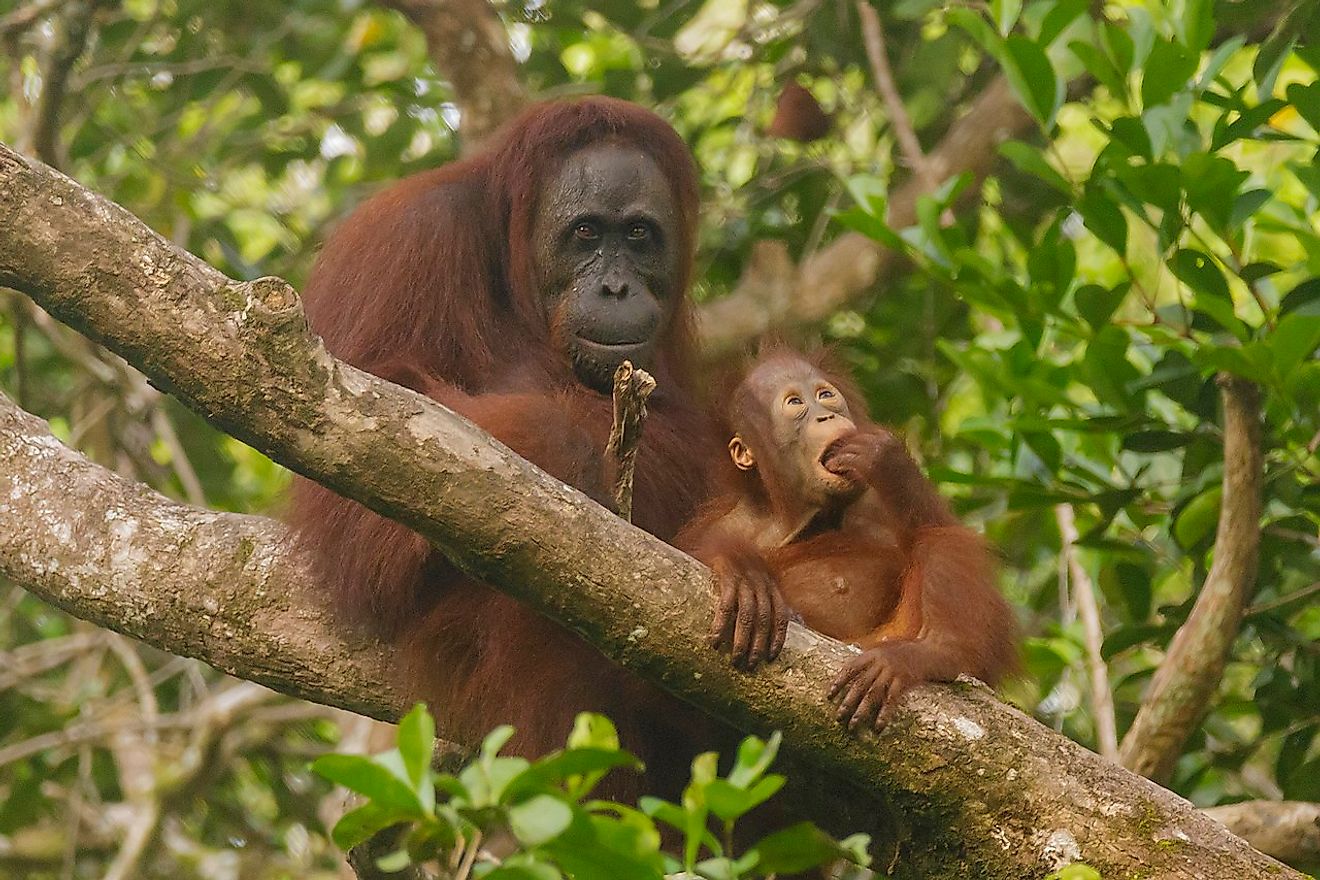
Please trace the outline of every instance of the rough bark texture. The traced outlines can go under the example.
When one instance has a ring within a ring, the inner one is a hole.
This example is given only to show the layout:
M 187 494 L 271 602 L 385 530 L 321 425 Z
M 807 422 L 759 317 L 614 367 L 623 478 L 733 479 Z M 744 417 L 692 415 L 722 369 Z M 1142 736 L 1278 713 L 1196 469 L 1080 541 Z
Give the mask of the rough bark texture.
M 703 354 L 713 359 L 733 353 L 768 333 L 818 323 L 878 283 L 898 263 L 899 255 L 864 235 L 848 232 L 795 267 L 782 242 L 761 242 L 752 252 L 747 269 L 733 293 L 704 305 L 700 311 L 699 322 Z M 998 143 L 1034 128 L 1035 122 L 1019 103 L 1003 77 L 993 80 L 923 161 L 923 174 L 914 176 L 890 193 L 888 223 L 899 229 L 915 224 L 917 199 L 933 191 L 927 181 L 940 182 L 969 170 L 978 179 L 988 172 L 997 156 Z
M 1261 533 L 1263 470 L 1259 390 L 1249 381 L 1224 374 L 1219 377 L 1223 413 L 1224 459 L 1223 495 L 1214 548 L 1214 560 L 1192 610 L 1176 634 L 1153 679 L 1139 711 L 1122 742 L 1119 759 L 1125 767 L 1157 781 L 1167 781 L 1187 739 L 1202 719 L 1217 688 L 1248 602 L 1254 593 Z
M 468 154 L 480 147 L 484 140 L 527 104 L 528 98 L 519 78 L 507 31 L 497 12 L 486 0 L 383 0 L 384 4 L 400 11 L 425 33 L 432 60 L 440 74 L 450 82 L 460 114 L 460 131 L 463 153 Z
M 21 411 L 0 393 L 0 573 L 80 618 L 143 640 L 176 654 L 200 658 L 220 669 L 300 697 L 381 718 L 395 718 L 406 701 L 387 676 L 392 657 L 387 647 L 336 623 L 289 547 L 282 525 L 268 518 L 211 512 L 176 503 L 89 460 L 58 442 L 41 419 Z
M 1178 797 L 1052 733 L 971 683 L 916 690 L 882 735 L 850 736 L 830 720 L 823 694 L 852 650 L 794 625 L 781 661 L 754 675 L 741 674 L 701 644 L 711 613 L 710 571 L 544 474 L 436 403 L 333 360 L 309 333 L 294 290 L 276 278 L 237 284 L 154 234 L 126 212 L 52 171 L 0 147 L 0 282 L 25 292 L 54 315 L 111 347 L 213 422 L 287 465 L 412 526 L 448 553 L 455 563 L 583 635 L 615 660 L 749 731 L 783 730 L 792 755 L 816 768 L 808 780 L 834 795 L 833 814 L 887 820 L 881 855 L 899 877 L 1024 878 L 1082 858 L 1110 877 L 1299 877 L 1251 848 Z M 42 573 L 43 559 L 27 554 L 26 564 L 5 563 L 20 584 Z M 168 605 L 142 596 L 154 629 L 179 631 L 160 619 Z M 215 649 L 213 638 L 168 646 L 200 657 Z M 164 596 L 176 590 L 161 574 L 139 584 Z M 221 593 L 215 607 L 248 600 Z

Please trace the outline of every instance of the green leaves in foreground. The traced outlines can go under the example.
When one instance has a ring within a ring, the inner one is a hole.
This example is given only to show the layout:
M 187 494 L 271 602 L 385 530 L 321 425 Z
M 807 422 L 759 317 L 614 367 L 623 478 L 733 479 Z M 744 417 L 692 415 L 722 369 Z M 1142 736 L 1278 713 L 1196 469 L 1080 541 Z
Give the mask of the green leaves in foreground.
M 850 864 L 844 876 L 868 863 L 866 835 L 855 835 L 840 843 L 806 822 L 766 835 L 739 854 L 733 848 L 735 822 L 779 792 L 785 778 L 768 772 L 779 745 L 778 733 L 766 742 L 751 736 L 742 742 L 728 776 L 719 776 L 715 752 L 698 756 L 681 804 L 643 797 L 640 809 L 606 800 L 586 799 L 603 778 L 615 770 L 642 770 L 636 758 L 620 748 L 614 725 L 601 715 L 579 714 L 565 749 L 535 761 L 499 754 L 515 732 L 507 725 L 487 735 L 477 756 L 454 776 L 431 770 L 435 724 L 420 704 L 400 722 L 397 748 L 377 756 L 329 755 L 314 761 L 313 770 L 367 799 L 337 822 L 332 835 L 342 849 L 357 846 L 385 829 L 397 828 L 398 850 L 378 860 L 380 870 L 395 873 L 410 864 L 440 860 L 450 867 L 446 876 L 522 880 L 614 880 L 621 877 L 655 880 L 679 871 L 710 880 L 736 880 L 803 871 L 839 860 Z M 501 860 L 481 850 L 481 840 L 504 834 L 516 841 L 516 850 Z M 681 856 L 663 852 L 657 821 L 678 831 L 684 844 Z

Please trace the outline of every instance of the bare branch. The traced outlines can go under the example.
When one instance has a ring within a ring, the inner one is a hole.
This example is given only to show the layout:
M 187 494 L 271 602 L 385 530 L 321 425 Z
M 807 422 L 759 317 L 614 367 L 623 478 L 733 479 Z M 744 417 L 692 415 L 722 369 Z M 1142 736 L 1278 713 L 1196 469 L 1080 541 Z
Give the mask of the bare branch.
M 1070 577 L 1073 601 L 1082 621 L 1085 643 L 1092 712 L 1100 754 L 1110 760 L 1118 761 L 1118 746 L 1113 702 L 1107 667 L 1102 654 L 1104 636 L 1094 584 L 1078 556 L 1075 545 L 1078 538 L 1073 508 L 1068 504 L 1061 504 L 1054 508 L 1062 542 L 1062 560 Z
M 888 59 L 882 20 L 868 0 L 856 0 L 856 8 L 860 19 L 864 45 L 873 75 L 906 162 L 915 176 L 921 179 L 925 187 L 934 190 L 941 181 L 933 175 L 915 133 L 914 127 L 898 89 Z
M 425 33 L 432 60 L 440 74 L 452 85 L 459 110 L 463 153 L 468 154 L 479 148 L 483 141 L 527 105 L 528 97 L 521 83 L 505 25 L 487 0 L 381 0 L 386 5 L 401 12 Z
M 1188 738 L 1204 714 L 1219 685 L 1222 673 L 1247 605 L 1254 593 L 1261 533 L 1263 466 L 1259 388 L 1243 379 L 1221 373 L 1219 380 L 1224 422 L 1224 469 L 1222 502 L 1214 547 L 1214 560 L 1192 610 L 1171 643 L 1121 747 L 1121 764 L 1158 782 L 1167 779 Z
M 62 164 L 58 147 L 59 128 L 64 101 L 67 95 L 69 79 L 73 68 L 86 47 L 91 28 L 92 18 L 102 0 L 76 0 L 68 3 L 55 20 L 55 30 L 42 72 L 42 87 L 36 110 L 33 137 L 34 150 L 37 156 L 49 164 L 58 166 Z
M 700 332 L 703 355 L 714 360 L 735 353 L 766 334 L 817 323 L 873 288 L 896 266 L 898 255 L 859 233 L 847 233 L 794 267 L 781 246 L 768 243 L 753 251 L 748 267 L 733 293 L 704 305 L 700 313 Z M 925 160 L 928 177 L 915 176 L 890 193 L 888 223 L 897 229 L 916 223 L 916 201 L 933 190 L 926 180 L 943 180 L 967 171 L 979 180 L 994 164 L 997 146 L 1006 139 L 1031 130 L 1035 125 L 1002 77 L 991 82 Z
M 797 805 L 825 820 L 851 825 L 901 821 L 904 830 L 903 871 L 912 876 L 956 873 L 994 880 L 1038 875 L 1080 858 L 1113 876 L 1299 877 L 1235 839 L 1181 799 L 1046 730 L 969 682 L 914 690 L 883 734 L 852 736 L 833 722 L 824 693 L 852 650 L 793 624 L 782 659 L 754 675 L 742 674 L 701 643 L 711 612 L 711 572 L 536 469 L 436 403 L 335 361 L 309 333 L 295 291 L 275 278 L 236 284 L 61 175 L 0 147 L 0 281 L 27 293 L 57 317 L 89 332 L 220 426 L 306 474 L 415 528 L 464 570 L 582 634 L 609 657 L 745 730 L 782 730 L 796 760 L 811 764 Z M 53 441 L 36 420 L 7 406 L 0 415 L 0 571 L 74 613 L 303 696 L 392 716 L 402 707 L 401 695 L 386 688 L 389 651 L 332 626 L 322 595 L 301 578 L 267 521 L 194 511 L 107 474 Z
M 646 413 L 646 402 L 657 383 L 646 371 L 634 368 L 630 361 L 625 361 L 615 370 L 613 392 L 613 422 L 605 453 L 613 463 L 615 475 L 613 493 L 619 515 L 626 521 L 631 522 L 634 471 Z
M 1295 801 L 1263 801 L 1259 800 L 1208 808 L 1204 812 L 1259 850 L 1291 864 L 1320 864 L 1320 804 Z

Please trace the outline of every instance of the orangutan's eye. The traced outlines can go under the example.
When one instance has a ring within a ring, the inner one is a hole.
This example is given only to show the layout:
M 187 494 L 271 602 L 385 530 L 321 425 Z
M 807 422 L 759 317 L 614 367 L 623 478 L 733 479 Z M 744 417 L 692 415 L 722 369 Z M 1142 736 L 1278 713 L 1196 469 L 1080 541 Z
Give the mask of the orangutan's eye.
M 627 236 L 630 241 L 638 242 L 647 240 L 650 236 L 650 230 L 646 223 L 637 222 L 632 224 L 628 229 Z
M 823 388 L 818 391 L 817 396 L 819 400 L 827 400 L 835 398 L 836 396 L 835 392 L 828 388 Z
M 599 238 L 599 233 L 597 228 L 593 223 L 583 222 L 576 225 L 574 229 L 574 235 L 579 239 L 586 241 L 593 241 Z
M 802 398 L 796 395 L 791 395 L 786 398 L 785 402 L 786 406 L 795 407 L 804 405 Z

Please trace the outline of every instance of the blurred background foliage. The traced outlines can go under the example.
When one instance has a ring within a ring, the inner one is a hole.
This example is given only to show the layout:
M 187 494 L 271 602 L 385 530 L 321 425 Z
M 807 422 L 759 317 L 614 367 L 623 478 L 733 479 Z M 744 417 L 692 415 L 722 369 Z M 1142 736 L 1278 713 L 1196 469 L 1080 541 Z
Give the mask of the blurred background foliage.
M 986 531 L 1005 559 L 1003 582 L 1029 633 L 1024 674 L 1007 696 L 1048 724 L 1098 749 L 1094 660 L 1106 675 L 1120 739 L 1211 566 L 1222 493 L 1222 427 L 1216 373 L 1247 378 L 1262 392 L 1265 505 L 1256 589 L 1208 713 L 1175 765 L 1169 785 L 1202 806 L 1254 798 L 1320 800 L 1320 361 L 1320 164 L 1319 3 L 1252 0 L 1004 0 L 955 6 L 924 0 L 879 4 L 886 55 L 908 122 L 878 92 L 857 5 L 849 0 L 543 0 L 497 3 L 525 89 L 535 98 L 604 92 L 657 108 L 691 144 L 705 184 L 698 299 L 716 300 L 736 287 L 757 241 L 780 240 L 796 263 L 858 232 L 905 254 L 898 267 L 820 323 L 793 328 L 794 339 L 834 344 L 853 367 L 879 420 L 899 425 L 964 516 Z M 231 0 L 0 0 L 0 140 L 37 154 L 237 279 L 277 273 L 299 285 L 328 227 L 383 183 L 458 156 L 462 126 L 453 87 L 433 66 L 424 33 L 394 10 L 358 0 L 251 4 Z M 67 618 L 10 585 L 0 585 L 0 877 L 338 877 L 343 869 L 325 830 L 339 808 L 330 788 L 306 771 L 310 755 L 367 746 L 367 729 L 343 714 L 286 700 Z M 0 387 L 86 453 L 169 494 L 222 510 L 276 513 L 286 474 L 153 390 L 132 369 L 0 290 Z M 986 177 L 954 176 L 920 200 L 910 229 L 885 224 L 886 197 L 1002 74 L 1034 120 L 993 155 Z M 809 92 L 815 110 L 787 123 L 774 116 L 789 83 Z M 1078 614 L 1079 589 L 1095 596 L 1104 644 L 1089 643 Z M 818 127 L 821 138 L 774 137 L 788 123 Z M 908 128 L 919 153 L 898 143 Z

